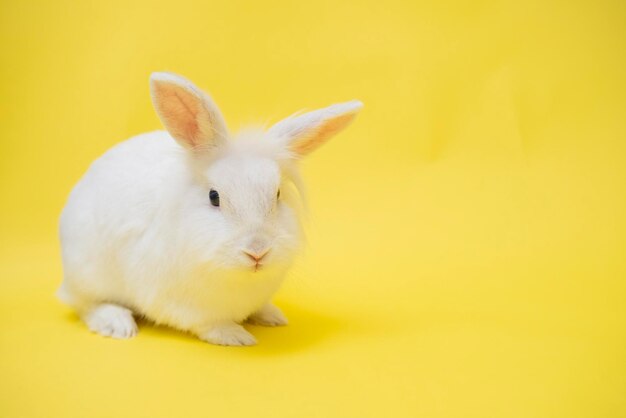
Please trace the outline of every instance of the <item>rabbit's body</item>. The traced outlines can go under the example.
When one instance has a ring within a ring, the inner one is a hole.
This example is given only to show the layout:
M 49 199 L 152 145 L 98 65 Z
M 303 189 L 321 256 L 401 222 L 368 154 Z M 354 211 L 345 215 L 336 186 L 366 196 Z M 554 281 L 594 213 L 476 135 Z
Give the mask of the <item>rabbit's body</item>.
M 268 301 L 283 279 L 288 263 L 261 271 L 221 269 L 215 254 L 223 243 L 215 211 L 207 210 L 206 191 L 194 182 L 185 151 L 164 131 L 137 136 L 116 146 L 96 160 L 72 192 L 61 217 L 60 230 L 66 279 L 62 289 L 65 301 L 84 311 L 102 301 L 114 302 L 127 307 L 157 322 L 192 331 L 213 320 L 231 320 L 240 322 Z M 197 222 L 186 222 L 190 218 L 198 218 Z
M 276 125 L 280 130 L 254 131 L 241 138 L 230 140 L 220 115 L 211 100 L 181 77 L 161 73 L 159 78 L 153 76 L 153 96 L 158 112 L 170 132 L 160 131 L 137 136 L 115 146 L 94 162 L 72 192 L 61 217 L 60 228 L 65 279 L 59 293 L 62 300 L 74 307 L 93 331 L 116 337 L 130 337 L 137 331 L 132 312 L 160 323 L 191 332 L 210 342 L 228 345 L 254 344 L 254 338 L 239 325 L 247 319 L 264 325 L 281 325 L 287 322 L 279 310 L 270 304 L 270 299 L 280 285 L 300 244 L 300 228 L 293 202 L 297 193 L 289 193 L 290 184 L 297 183 L 293 155 L 287 142 L 297 126 Z M 281 187 L 286 190 L 279 200 Z

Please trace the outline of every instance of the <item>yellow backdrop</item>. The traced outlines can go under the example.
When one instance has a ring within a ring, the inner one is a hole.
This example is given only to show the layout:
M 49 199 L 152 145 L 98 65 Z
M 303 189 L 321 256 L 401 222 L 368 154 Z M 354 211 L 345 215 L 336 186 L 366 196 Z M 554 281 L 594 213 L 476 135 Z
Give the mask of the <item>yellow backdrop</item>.
M 0 8 L 1 90 L 0 416 L 5 417 L 514 417 L 617 417 L 626 415 L 626 61 L 626 9 L 624 1 L 336 1 L 2 1 Z M 277 297 L 292 323 L 281 330 L 250 327 L 261 343 L 253 348 L 218 348 L 177 332 L 142 324 L 138 338 L 122 342 L 93 335 L 52 295 L 62 278 L 56 230 L 58 216 L 69 191 L 92 160 L 121 139 L 160 127 L 149 98 L 148 75 L 159 69 L 181 73 L 212 93 L 233 129 L 255 122 L 275 121 L 297 110 L 358 98 L 366 107 L 349 129 L 310 157 L 305 164 L 311 204 L 310 247 Z

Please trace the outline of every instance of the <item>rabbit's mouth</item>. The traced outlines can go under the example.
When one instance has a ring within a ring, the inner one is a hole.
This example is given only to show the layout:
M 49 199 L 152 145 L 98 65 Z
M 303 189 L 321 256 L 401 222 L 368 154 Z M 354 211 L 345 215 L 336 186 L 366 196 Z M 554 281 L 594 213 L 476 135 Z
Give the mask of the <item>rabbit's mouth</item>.
M 261 261 L 266 260 L 266 257 L 270 250 L 269 248 L 261 250 L 256 252 L 249 250 L 244 250 L 242 251 L 248 259 L 248 260 L 252 262 L 252 269 L 256 272 L 260 270 L 264 265 Z

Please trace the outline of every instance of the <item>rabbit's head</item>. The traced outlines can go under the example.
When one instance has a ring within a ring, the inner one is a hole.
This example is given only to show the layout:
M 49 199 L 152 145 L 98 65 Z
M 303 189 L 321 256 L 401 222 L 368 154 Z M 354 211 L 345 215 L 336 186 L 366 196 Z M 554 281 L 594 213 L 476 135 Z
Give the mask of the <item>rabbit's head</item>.
M 216 260 L 222 267 L 258 270 L 289 262 L 298 246 L 300 230 L 296 209 L 301 192 L 297 171 L 297 161 L 318 147 L 348 125 L 363 106 L 359 101 L 353 101 L 290 117 L 265 130 L 250 130 L 231 137 L 219 109 L 209 96 L 182 77 L 169 73 L 154 73 L 151 77 L 151 90 L 153 102 L 160 119 L 173 138 L 186 150 L 200 203 L 194 215 L 196 222 L 210 223 L 211 241 L 218 247 L 215 252 Z

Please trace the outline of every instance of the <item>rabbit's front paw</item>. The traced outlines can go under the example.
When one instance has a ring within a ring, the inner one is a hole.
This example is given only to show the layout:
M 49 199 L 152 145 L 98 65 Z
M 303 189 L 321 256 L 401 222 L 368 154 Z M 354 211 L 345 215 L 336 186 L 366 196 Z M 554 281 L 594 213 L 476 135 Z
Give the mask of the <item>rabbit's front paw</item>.
M 255 345 L 257 342 L 254 336 L 244 329 L 240 324 L 233 323 L 214 326 L 199 334 L 200 339 L 216 345 L 231 346 L 248 346 Z
M 266 304 L 260 309 L 251 315 L 247 320 L 248 322 L 256 325 L 267 326 L 282 326 L 288 324 L 288 320 L 279 308 L 271 304 Z
M 91 310 L 82 317 L 90 330 L 103 336 L 108 337 L 123 339 L 134 337 L 137 333 L 137 326 L 130 310 L 113 304 L 102 304 Z

